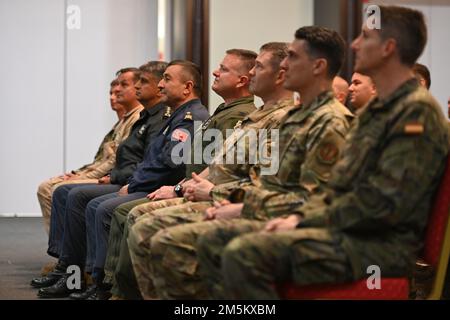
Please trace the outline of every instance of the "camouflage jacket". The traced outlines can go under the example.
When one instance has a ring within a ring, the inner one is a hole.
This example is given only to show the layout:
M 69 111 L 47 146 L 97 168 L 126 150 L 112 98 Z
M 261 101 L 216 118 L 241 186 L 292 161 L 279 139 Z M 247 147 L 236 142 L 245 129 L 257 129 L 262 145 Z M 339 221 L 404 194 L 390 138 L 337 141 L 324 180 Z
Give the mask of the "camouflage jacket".
M 104 137 L 95 155 L 94 160 L 93 162 L 85 165 L 76 170 L 72 170 L 73 173 L 76 173 L 85 169 L 89 166 L 102 159 L 104 152 L 104 148 L 112 141 L 113 141 L 115 129 L 119 125 L 120 121 L 120 120 L 116 122 L 112 128 Z
M 223 198 L 227 194 L 242 181 L 250 181 L 250 169 L 256 165 L 249 162 L 249 144 L 246 135 L 250 132 L 254 132 L 258 133 L 261 129 L 269 130 L 278 128 L 282 120 L 289 110 L 293 108 L 294 104 L 293 99 L 288 99 L 267 107 L 261 107 L 250 114 L 237 124 L 232 134 L 227 138 L 221 151 L 209 166 L 209 174 L 208 179 L 217 186 L 213 190 L 213 198 L 218 200 Z M 245 156 L 245 160 L 238 164 L 235 151 L 239 148 L 240 141 L 244 143 L 245 150 L 240 150 Z M 231 154 L 232 163 L 227 164 L 227 157 L 230 159 Z
M 295 210 L 305 218 L 297 227 L 314 227 L 327 228 L 339 238 L 348 255 L 354 271 L 354 278 L 359 279 L 365 274 L 368 266 L 375 264 L 381 268 L 382 276 L 404 276 L 414 264 L 415 258 L 422 244 L 423 234 L 431 204 L 445 166 L 449 145 L 449 139 L 446 121 L 438 104 L 428 91 L 418 86 L 418 82 L 414 79 L 406 82 L 385 100 L 374 99 L 360 117 L 357 127 L 351 129 L 342 157 L 333 170 L 328 189 L 324 194 L 314 196 L 303 206 Z
M 305 200 L 309 194 L 323 191 L 323 186 L 329 179 L 331 170 L 341 154 L 345 141 L 345 137 L 350 127 L 353 116 L 351 112 L 335 99 L 332 92 L 323 92 L 313 102 L 306 106 L 302 105 L 290 111 L 282 123 L 279 130 L 279 169 L 274 175 L 259 175 L 259 183 L 243 187 L 245 194 L 243 201 L 244 205 L 242 217 L 261 220 L 289 213 Z
M 116 161 L 116 152 L 119 144 L 127 138 L 133 125 L 140 118 L 140 113 L 143 109 L 143 107 L 140 103 L 138 106 L 126 114 L 122 120 L 114 127 L 114 131 L 110 140 L 103 143 L 101 154 L 96 158 L 94 163 L 84 167 L 81 170 L 77 171 L 81 178 L 86 179 L 98 179 L 109 173 L 114 168 Z
M 256 110 L 254 103 L 254 96 L 238 99 L 228 104 L 222 103 L 208 119 L 204 121 L 201 127 L 197 129 L 194 135 L 194 143 L 192 143 L 192 148 L 198 148 L 195 150 L 191 150 L 191 164 L 186 165 L 186 176 L 189 180 L 194 172 L 199 173 L 209 165 L 205 163 L 203 156 L 203 151 L 211 142 L 204 138 L 204 134 L 206 130 L 215 129 L 219 130 L 222 136 L 225 137 L 227 129 L 233 129 L 238 121 L 242 120 L 245 117 L 252 112 Z M 195 139 L 199 132 L 203 133 L 200 139 Z M 199 159 L 195 159 L 196 154 L 197 155 L 202 157 Z M 199 140 L 199 144 L 195 143 Z

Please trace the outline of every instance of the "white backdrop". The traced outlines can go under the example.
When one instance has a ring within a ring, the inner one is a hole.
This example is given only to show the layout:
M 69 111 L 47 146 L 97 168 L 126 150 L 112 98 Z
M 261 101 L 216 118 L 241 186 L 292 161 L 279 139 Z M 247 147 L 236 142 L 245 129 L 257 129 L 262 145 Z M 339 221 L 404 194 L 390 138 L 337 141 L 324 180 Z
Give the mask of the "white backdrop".
M 0 0 L 0 68 L 2 75 L 0 82 L 1 111 L 0 134 L 1 157 L 0 162 L 0 215 L 41 215 L 35 193 L 39 183 L 44 179 L 63 172 L 64 168 L 71 170 L 91 161 L 104 135 L 112 126 L 117 119 L 109 106 L 109 84 L 116 70 L 129 66 L 138 66 L 151 59 L 157 59 L 157 0 L 75 0 L 71 1 L 51 0 Z M 81 29 L 66 30 L 66 5 L 77 5 L 80 9 Z
M 440 104 L 446 117 L 447 115 L 447 102 L 450 95 L 449 75 L 450 69 L 450 63 L 449 59 L 450 47 L 449 35 L 450 25 L 450 0 L 372 0 L 368 3 L 407 6 L 422 11 L 426 19 L 428 30 L 428 42 L 424 52 L 418 62 L 422 63 L 430 69 L 431 77 L 431 86 L 430 91 Z
M 218 67 L 224 56 L 226 50 L 233 48 L 249 49 L 258 52 L 259 48 L 265 43 L 275 41 L 281 41 L 290 42 L 293 40 L 295 31 L 301 26 L 312 25 L 314 13 L 313 0 L 210 0 L 210 33 L 209 37 L 210 45 L 210 63 L 209 68 L 211 73 Z M 212 91 L 210 91 L 209 102 L 209 109 L 212 113 L 223 100 Z M 214 78 L 209 74 L 210 86 L 211 86 Z

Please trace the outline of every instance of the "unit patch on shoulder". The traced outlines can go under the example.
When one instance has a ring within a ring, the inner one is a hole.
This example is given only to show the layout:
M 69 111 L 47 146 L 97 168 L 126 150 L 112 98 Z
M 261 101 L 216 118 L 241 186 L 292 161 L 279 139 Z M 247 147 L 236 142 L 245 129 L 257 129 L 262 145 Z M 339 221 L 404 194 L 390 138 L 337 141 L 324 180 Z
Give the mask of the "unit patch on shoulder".
M 319 146 L 318 155 L 319 161 L 323 163 L 330 164 L 332 164 L 337 161 L 338 155 L 339 155 L 339 151 L 337 147 L 334 144 L 330 143 L 324 143 L 323 145 Z

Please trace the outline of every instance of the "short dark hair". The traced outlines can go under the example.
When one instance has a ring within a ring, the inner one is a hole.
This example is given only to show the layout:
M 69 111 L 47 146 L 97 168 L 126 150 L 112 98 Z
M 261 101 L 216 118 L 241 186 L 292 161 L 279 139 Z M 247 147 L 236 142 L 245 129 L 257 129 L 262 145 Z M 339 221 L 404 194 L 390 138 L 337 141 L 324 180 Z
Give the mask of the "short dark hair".
M 284 42 L 270 42 L 261 46 L 260 51 L 266 51 L 272 53 L 271 63 L 274 70 L 277 71 L 280 69 L 280 65 L 283 60 L 287 57 L 288 53 L 288 44 Z
M 380 6 L 381 22 L 381 28 L 379 32 L 382 39 L 394 38 L 396 41 L 400 59 L 402 63 L 409 66 L 413 66 L 424 50 L 427 40 L 427 29 L 423 13 L 417 10 L 396 6 Z
M 134 67 L 126 67 L 128 68 L 123 68 L 116 72 L 116 76 L 118 77 L 122 74 L 129 72 L 132 72 L 133 74 L 133 82 L 135 83 L 139 80 L 140 74 L 140 70 Z
M 424 65 L 419 63 L 415 63 L 413 67 L 413 71 L 415 75 L 418 75 L 422 77 L 425 81 L 427 89 L 429 89 L 431 85 L 431 78 L 429 69 Z
M 159 81 L 163 78 L 164 71 L 165 71 L 168 65 L 168 63 L 167 62 L 159 61 L 149 61 L 149 62 L 139 67 L 139 70 L 143 73 L 148 73 L 152 75 L 155 79 Z
M 335 31 L 329 28 L 314 26 L 306 26 L 297 30 L 294 37 L 299 40 L 303 40 L 307 43 L 306 50 L 309 55 L 316 58 L 326 58 L 328 65 L 328 77 L 331 79 L 335 77 L 341 69 L 345 56 L 345 42 L 341 36 Z
M 181 66 L 187 75 L 188 77 L 184 80 L 189 81 L 193 81 L 194 87 L 193 85 L 194 92 L 196 96 L 200 97 L 202 93 L 202 76 L 201 71 L 198 65 L 190 61 L 186 60 L 174 60 L 169 63 L 167 67 L 174 66 L 176 65 Z
M 226 54 L 238 56 L 243 62 L 244 64 L 245 71 L 248 72 L 255 66 L 255 61 L 257 57 L 257 53 L 253 51 L 245 49 L 230 49 L 226 51 Z
M 117 78 L 115 78 L 115 79 L 111 81 L 110 86 L 111 88 L 119 85 L 119 82 Z

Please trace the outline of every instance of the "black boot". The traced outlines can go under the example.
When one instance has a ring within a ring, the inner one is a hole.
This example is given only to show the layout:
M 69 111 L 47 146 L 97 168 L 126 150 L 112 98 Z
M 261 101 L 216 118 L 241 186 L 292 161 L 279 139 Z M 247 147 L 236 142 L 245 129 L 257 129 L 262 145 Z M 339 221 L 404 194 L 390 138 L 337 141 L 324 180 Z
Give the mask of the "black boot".
M 112 295 L 110 291 L 112 287 L 112 285 L 103 283 L 103 281 L 105 277 L 104 269 L 102 268 L 95 268 L 94 271 L 93 277 L 94 281 L 97 285 L 97 287 L 95 291 L 91 296 L 86 299 L 89 300 L 108 300 Z
M 86 300 L 91 296 L 96 293 L 97 287 L 98 286 L 94 284 L 92 285 L 91 285 L 85 290 L 86 291 L 73 293 L 69 295 L 69 298 L 73 300 Z
M 111 289 L 111 287 L 101 286 L 97 286 L 95 293 L 94 293 L 85 300 L 107 300 L 112 297 L 112 295 L 110 291 Z
M 69 274 L 65 274 L 60 277 L 58 281 L 54 285 L 45 288 L 41 288 L 38 292 L 37 296 L 41 298 L 63 298 L 67 297 L 72 293 L 79 292 L 83 291 L 85 287 L 85 283 L 83 279 L 81 280 L 81 284 L 80 288 L 76 289 L 69 289 L 67 283 L 68 280 L 71 275 Z
M 36 288 L 41 288 L 48 287 L 53 285 L 65 274 L 66 274 L 67 265 L 64 263 L 59 261 L 55 267 L 54 271 L 49 273 L 45 276 L 32 279 L 30 285 Z

